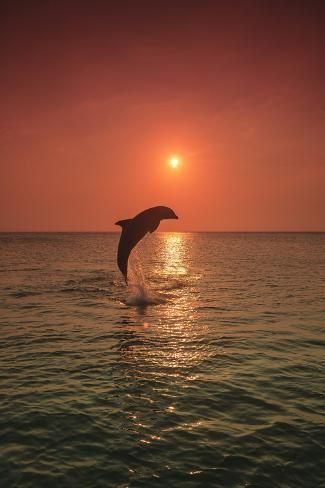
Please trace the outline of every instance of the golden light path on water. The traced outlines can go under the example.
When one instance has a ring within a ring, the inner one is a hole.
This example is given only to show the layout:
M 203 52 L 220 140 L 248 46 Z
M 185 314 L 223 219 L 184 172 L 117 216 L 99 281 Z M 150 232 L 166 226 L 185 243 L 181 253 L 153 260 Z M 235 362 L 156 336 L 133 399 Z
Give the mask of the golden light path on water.
M 159 376 L 163 368 L 163 374 L 177 375 L 180 368 L 188 368 L 191 363 L 199 362 L 205 359 L 209 353 L 203 346 L 204 326 L 198 326 L 197 319 L 198 293 L 195 285 L 200 275 L 189 275 L 189 269 L 191 260 L 189 238 L 188 234 L 174 233 L 161 233 L 156 236 L 158 250 L 153 260 L 155 264 L 152 275 L 149 274 L 148 282 L 152 279 L 155 286 L 153 293 L 161 302 L 155 307 L 151 319 L 148 315 L 150 311 L 145 308 L 140 309 L 144 316 L 142 324 L 128 327 L 135 333 L 140 333 L 143 341 L 140 348 L 138 344 L 129 351 L 135 361 L 156 367 L 155 375 Z M 144 246 L 144 251 L 139 259 L 147 259 L 150 263 L 153 258 L 148 251 L 148 246 Z M 135 320 L 141 320 L 141 315 L 137 316 L 139 309 L 133 310 Z M 150 337 L 149 347 L 145 347 L 146 341 Z M 156 347 L 152 347 L 152 341 L 155 342 Z M 147 276 L 148 269 L 144 269 Z
M 201 275 L 188 272 L 191 267 L 191 243 L 189 234 L 177 233 L 160 233 L 144 242 L 143 248 L 139 251 L 138 258 L 143 264 L 145 275 L 154 288 L 151 292 L 162 301 L 155 306 L 132 308 L 131 311 L 134 322 L 124 327 L 127 339 L 120 350 L 123 362 L 126 367 L 128 379 L 132 378 L 136 385 L 141 383 L 141 388 L 132 393 L 128 392 L 125 408 L 128 420 L 141 438 L 139 442 L 147 445 L 161 440 L 164 434 L 177 430 L 191 430 L 201 428 L 204 423 L 203 418 L 194 416 L 176 423 L 181 408 L 177 399 L 183 390 L 189 388 L 200 377 L 197 368 L 213 354 L 207 339 L 207 326 L 197 321 L 199 299 L 196 285 Z M 156 410 L 156 418 L 152 420 L 151 409 Z M 157 251 L 151 254 L 152 247 Z M 151 246 L 154 238 L 155 245 Z
M 152 285 L 150 293 L 159 300 L 155 306 L 132 308 L 132 325 L 124 326 L 125 340 L 120 350 L 128 379 L 131 383 L 131 390 L 126 393 L 124 408 L 130 428 L 139 437 L 139 441 L 143 446 L 162 441 L 174 432 L 191 431 L 204 428 L 205 422 L 203 418 L 195 414 L 184 417 L 182 413 L 185 407 L 183 393 L 192 391 L 197 381 L 202 381 L 202 364 L 217 352 L 209 345 L 207 325 L 198 322 L 199 293 L 197 288 L 202 274 L 193 272 L 192 241 L 191 235 L 173 232 L 163 233 L 147 237 L 138 251 L 137 259 L 142 263 L 147 282 Z

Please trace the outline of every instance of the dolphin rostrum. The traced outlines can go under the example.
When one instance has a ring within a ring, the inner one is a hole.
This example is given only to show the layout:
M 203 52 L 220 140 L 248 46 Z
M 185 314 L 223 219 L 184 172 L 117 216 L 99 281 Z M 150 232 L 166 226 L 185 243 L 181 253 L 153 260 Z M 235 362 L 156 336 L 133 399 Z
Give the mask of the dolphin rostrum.
M 157 229 L 162 219 L 178 219 L 178 218 L 174 211 L 168 207 L 162 206 L 158 206 L 144 210 L 133 218 L 118 221 L 114 224 L 122 227 L 122 231 L 118 247 L 117 263 L 119 268 L 123 275 L 127 284 L 127 275 L 128 259 L 132 250 L 136 245 L 148 232 L 152 233 Z

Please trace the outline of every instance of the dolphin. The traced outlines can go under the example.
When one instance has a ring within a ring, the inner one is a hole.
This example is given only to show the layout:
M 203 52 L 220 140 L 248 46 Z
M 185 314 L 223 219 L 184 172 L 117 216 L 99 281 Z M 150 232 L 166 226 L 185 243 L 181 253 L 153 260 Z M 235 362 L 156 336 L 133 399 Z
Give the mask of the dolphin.
M 138 214 L 134 218 L 118 221 L 114 224 L 122 227 L 122 231 L 118 247 L 117 262 L 118 266 L 124 277 L 126 283 L 127 285 L 127 269 L 129 256 L 132 250 L 136 245 L 148 232 L 153 233 L 158 227 L 162 219 L 179 219 L 175 213 L 171 208 L 164 206 L 156 206 L 145 210 Z

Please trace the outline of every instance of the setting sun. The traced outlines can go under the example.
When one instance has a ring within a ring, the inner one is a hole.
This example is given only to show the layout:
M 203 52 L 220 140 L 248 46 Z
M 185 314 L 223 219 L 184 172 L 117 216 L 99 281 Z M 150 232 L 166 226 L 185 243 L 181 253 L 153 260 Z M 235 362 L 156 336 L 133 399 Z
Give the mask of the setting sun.
M 169 159 L 169 163 L 172 168 L 175 169 L 179 166 L 180 161 L 178 157 L 172 157 Z

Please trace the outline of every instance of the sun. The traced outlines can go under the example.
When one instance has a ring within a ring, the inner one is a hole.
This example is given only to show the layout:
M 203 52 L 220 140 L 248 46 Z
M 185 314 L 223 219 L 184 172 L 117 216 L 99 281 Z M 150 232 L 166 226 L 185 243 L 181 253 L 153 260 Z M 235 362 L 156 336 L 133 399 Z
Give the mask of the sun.
M 180 159 L 178 157 L 174 156 L 170 158 L 169 161 L 170 166 L 174 169 L 177 169 L 178 168 L 180 163 Z

